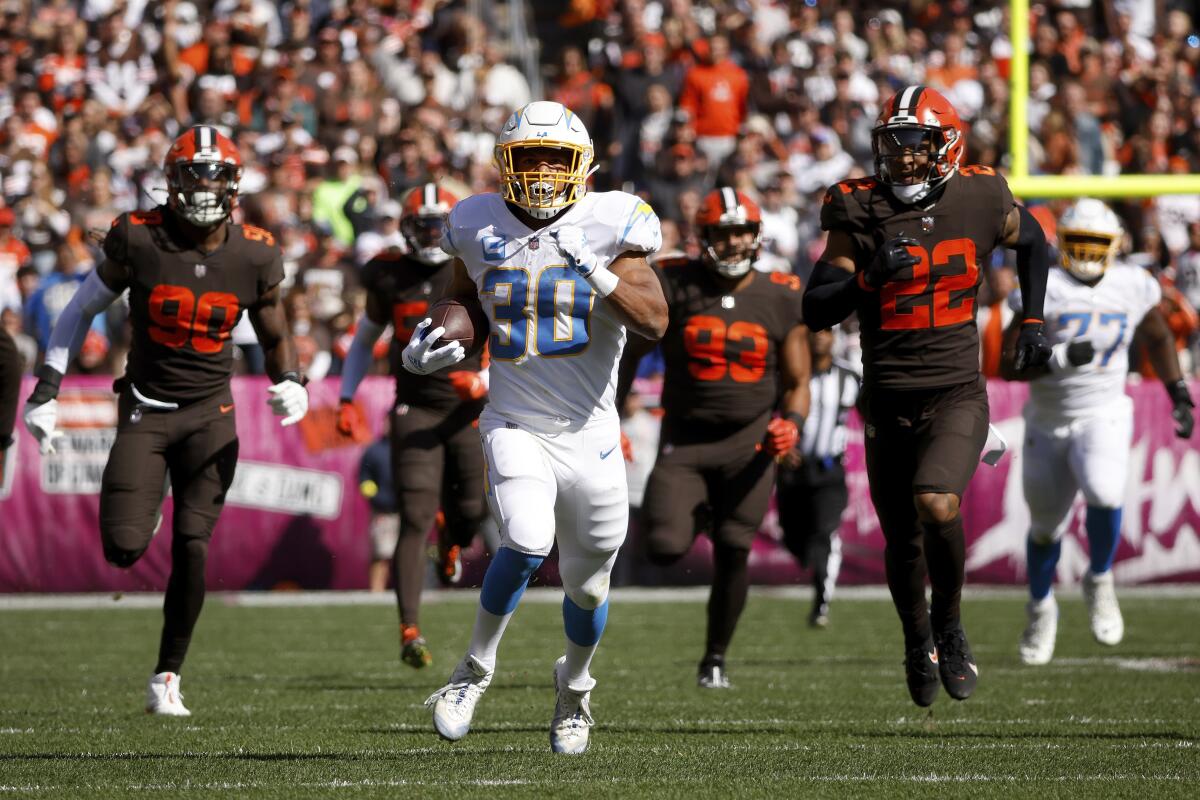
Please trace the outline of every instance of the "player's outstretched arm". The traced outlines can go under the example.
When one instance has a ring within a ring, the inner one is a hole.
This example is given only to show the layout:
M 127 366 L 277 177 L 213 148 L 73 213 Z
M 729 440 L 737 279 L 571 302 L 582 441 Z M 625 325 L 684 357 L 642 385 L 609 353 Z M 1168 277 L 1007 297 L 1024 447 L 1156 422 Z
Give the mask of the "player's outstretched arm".
M 1173 405 L 1172 415 L 1176 423 L 1176 435 L 1183 439 L 1189 439 L 1194 429 L 1193 402 L 1179 363 L 1173 334 L 1163 313 L 1156 306 L 1148 312 L 1135 331 L 1134 341 L 1144 344 L 1147 356 L 1164 385 Z
M 339 410 L 337 428 L 345 435 L 354 435 L 355 431 L 363 427 L 363 422 L 352 401 L 358 387 L 374 360 L 374 345 L 388 324 L 386 307 L 376 295 L 368 292 L 365 312 L 358 321 L 355 334 L 343 364 L 339 395 Z
M 810 392 L 811 366 L 811 356 L 808 344 L 808 326 L 801 324 L 792 328 L 785 338 L 782 350 L 781 367 L 783 398 L 781 410 L 786 418 L 792 418 L 800 428 L 809 413 L 811 399 Z
M 830 231 L 824 251 L 811 273 L 802 301 L 802 312 L 807 326 L 814 330 L 829 328 L 839 323 L 854 312 L 862 296 L 872 289 L 862 283 L 855 274 L 854 249 L 853 241 L 847 232 L 835 229 Z
M 23 417 L 27 428 L 37 440 L 42 453 L 55 453 L 54 440 L 62 435 L 57 429 L 57 396 L 62 379 L 71 361 L 80 348 L 94 317 L 114 302 L 129 283 L 126 266 L 106 258 L 97 269 L 88 275 L 61 313 L 51 333 L 44 363 L 37 369 L 38 383 L 26 403 Z
M 1001 244 L 1015 250 L 1018 278 L 1024 309 L 1015 345 L 1013 368 L 1017 373 L 1046 364 L 1051 356 L 1051 348 L 1043 333 L 1044 303 L 1050 262 L 1048 245 L 1040 224 L 1025 207 L 1016 204 L 1006 216 Z
M 781 411 L 783 417 L 771 420 L 768 426 L 766 445 L 769 455 L 787 457 L 799 440 L 810 405 L 811 360 L 808 344 L 808 327 L 801 324 L 792 328 L 784 340 L 780 361 L 781 382 L 783 393 Z
M 250 318 L 264 352 L 267 373 L 274 382 L 268 390 L 270 395 L 268 402 L 275 414 L 282 417 L 281 425 L 286 427 L 300 421 L 308 411 L 308 397 L 300 371 L 297 354 L 289 332 L 280 289 L 278 284 L 261 296 L 258 303 L 250 312 Z
M 605 297 L 623 324 L 631 331 L 651 343 L 658 342 L 666 332 L 669 315 L 667 304 L 660 280 L 648 263 L 645 254 L 632 251 L 620 254 L 607 269 L 618 279 L 615 289 Z

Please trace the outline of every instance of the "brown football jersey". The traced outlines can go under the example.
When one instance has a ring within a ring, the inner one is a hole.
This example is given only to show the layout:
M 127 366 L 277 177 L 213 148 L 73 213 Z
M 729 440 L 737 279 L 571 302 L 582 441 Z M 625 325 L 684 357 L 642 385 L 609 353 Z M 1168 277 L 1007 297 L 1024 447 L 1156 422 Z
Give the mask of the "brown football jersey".
M 868 294 L 859 306 L 865 383 L 886 388 L 904 389 L 945 387 L 969 382 L 979 373 L 979 339 L 975 322 L 976 296 L 984 269 L 1003 234 L 1006 217 L 1015 203 L 1005 179 L 989 167 L 967 166 L 949 180 L 939 198 L 928 208 L 900 203 L 887 188 L 872 178 L 843 181 L 827 189 L 821 213 L 822 229 L 847 231 L 855 242 L 855 271 L 865 270 L 885 241 L 897 236 L 910 236 L 920 242 L 920 262 L 901 272 L 878 291 Z
M 231 331 L 244 311 L 255 308 L 265 294 L 283 279 L 282 254 L 271 233 L 256 227 L 229 223 L 227 241 L 214 252 L 204 253 L 183 235 L 173 214 L 165 205 L 151 211 L 126 213 L 115 219 L 102 247 L 109 260 L 125 267 L 129 296 L 132 341 L 125 375 L 142 394 L 157 400 L 185 403 L 207 398 L 226 387 L 232 371 Z
M 452 275 L 451 260 L 441 265 L 429 265 L 402 254 L 392 254 L 384 251 L 365 264 L 360 277 L 366 290 L 390 310 L 390 320 L 394 330 L 393 342 L 390 352 L 391 373 L 396 377 L 396 403 L 445 410 L 461 402 L 447 376 L 457 370 L 477 371 L 481 369 L 481 357 L 478 353 L 451 367 L 423 376 L 408 372 L 402 365 L 401 354 L 408 342 L 416 325 L 428 315 L 429 306 L 441 297 Z
M 656 264 L 669 308 L 668 328 L 662 340 L 665 370 L 662 404 L 671 421 L 729 426 L 749 424 L 777 404 L 781 389 L 778 377 L 780 352 L 786 335 L 802 321 L 800 280 L 791 274 L 754 272 L 750 284 L 730 295 L 719 289 L 708 268 L 699 261 L 681 260 Z

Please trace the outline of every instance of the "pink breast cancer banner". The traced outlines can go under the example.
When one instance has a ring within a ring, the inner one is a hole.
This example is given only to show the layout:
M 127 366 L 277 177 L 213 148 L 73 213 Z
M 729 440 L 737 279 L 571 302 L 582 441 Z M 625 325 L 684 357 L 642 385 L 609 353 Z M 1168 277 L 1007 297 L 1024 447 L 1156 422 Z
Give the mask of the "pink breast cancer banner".
M 237 474 L 211 544 L 207 579 L 212 590 L 363 589 L 367 580 L 369 508 L 357 489 L 358 468 L 364 445 L 382 433 L 394 392 L 389 378 L 367 378 L 357 397 L 372 434 L 355 441 L 336 432 L 337 381 L 310 383 L 312 411 L 300 425 L 283 430 L 267 406 L 266 378 L 240 377 L 232 382 L 241 450 Z M 0 592 L 152 591 L 166 587 L 173 499 L 165 499 L 163 523 L 149 550 L 133 568 L 124 571 L 108 565 L 102 556 L 97 520 L 101 477 L 115 431 L 116 406 L 109 379 L 70 377 L 59 399 L 64 437 L 55 455 L 42 456 L 24 428 L 7 454 L 0 486 Z M 1130 384 L 1136 415 L 1122 539 L 1114 572 L 1121 583 L 1200 581 L 1200 444 L 1175 439 L 1168 397 L 1158 382 Z M 1028 391 L 1025 385 L 993 381 L 989 386 L 992 420 L 1011 445 L 998 467 L 980 466 L 962 502 L 968 541 L 968 580 L 974 583 L 1009 584 L 1024 581 L 1024 542 L 1029 520 L 1021 489 L 1024 425 L 1021 413 Z M 861 425 L 852 417 L 851 443 L 847 454 L 849 502 L 840 531 L 844 557 L 841 584 L 883 584 L 883 540 L 870 498 L 863 463 Z M 710 579 L 710 547 L 703 536 L 678 567 L 665 572 L 639 565 L 636 529 L 614 576 L 620 581 L 702 583 Z M 760 529 L 751 557 L 752 580 L 769 584 L 805 583 L 806 577 L 782 544 L 773 510 Z M 1077 500 L 1059 568 L 1059 580 L 1073 583 L 1088 566 L 1082 500 Z M 478 583 L 488 555 L 479 541 L 466 553 L 467 583 Z M 21 396 L 33 390 L 28 379 Z

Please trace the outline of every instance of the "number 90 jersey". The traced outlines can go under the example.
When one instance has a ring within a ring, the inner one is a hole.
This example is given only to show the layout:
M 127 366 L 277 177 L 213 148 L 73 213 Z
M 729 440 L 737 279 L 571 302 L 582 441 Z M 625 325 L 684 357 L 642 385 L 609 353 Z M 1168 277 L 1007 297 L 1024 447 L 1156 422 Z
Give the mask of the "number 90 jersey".
M 980 270 L 989 263 L 989 255 L 1002 238 L 1006 217 L 1016 204 L 1005 180 L 988 167 L 969 165 L 948 181 L 942 194 L 930 208 L 903 204 L 873 178 L 843 181 L 828 188 L 821 212 L 822 229 L 846 231 L 855 243 L 855 271 L 864 271 L 885 241 L 902 235 L 916 239 L 920 248 L 911 248 L 921 261 L 898 274 L 876 292 L 868 293 L 858 308 L 862 340 L 865 384 L 898 390 L 946 387 L 966 383 L 978 376 L 979 341 L 975 320 L 977 291 L 981 281 Z
M 558 248 L 553 231 L 568 225 L 583 230 L 588 247 L 605 267 L 624 252 L 651 254 L 661 247 L 660 221 L 647 203 L 623 191 L 586 194 L 546 227 L 534 232 L 515 217 L 497 193 L 477 194 L 458 203 L 451 212 L 442 248 L 463 261 L 490 321 L 490 371 L 489 408 L 501 415 L 517 419 L 535 430 L 579 429 L 592 420 L 615 418 L 615 389 L 617 368 L 626 338 L 626 330 L 603 299 L 569 265 L 569 259 Z
M 160 401 L 186 403 L 210 397 L 226 387 L 233 368 L 230 333 L 244 310 L 255 307 L 263 295 L 283 279 L 282 254 L 271 233 L 258 228 L 229 223 L 227 240 L 219 249 L 207 254 L 194 247 L 176 227 L 173 212 L 163 205 L 152 211 L 124 213 L 115 220 L 102 245 L 107 259 L 124 267 L 129 296 L 132 341 L 125 375 L 143 395 Z
M 1069 420 L 1108 408 L 1114 400 L 1124 396 L 1128 364 L 1128 350 L 1135 330 L 1145 316 L 1161 299 L 1161 287 L 1148 271 L 1137 266 L 1118 263 L 1107 269 L 1099 282 L 1090 286 L 1075 279 L 1059 266 L 1049 271 L 1044 309 L 1046 335 L 1052 345 L 1079 339 L 1091 340 L 1096 353 L 1090 363 L 1039 377 L 1030 383 L 1030 410 L 1040 419 L 1046 421 Z M 1009 305 L 1020 314 L 1021 302 L 1019 291 L 1009 294 Z

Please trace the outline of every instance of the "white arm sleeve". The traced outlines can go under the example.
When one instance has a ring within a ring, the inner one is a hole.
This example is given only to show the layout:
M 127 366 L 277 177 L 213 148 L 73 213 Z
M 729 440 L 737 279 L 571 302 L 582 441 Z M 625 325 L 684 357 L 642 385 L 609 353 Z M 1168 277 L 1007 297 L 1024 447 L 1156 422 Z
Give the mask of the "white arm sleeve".
M 369 369 L 373 360 L 373 347 L 386 326 L 373 322 L 365 313 L 360 320 L 342 368 L 340 393 L 339 398 L 347 400 L 353 398 L 358 386 Z
M 70 361 L 80 348 L 95 315 L 103 311 L 120 296 L 107 287 L 94 269 L 85 279 L 61 313 L 51 333 L 44 363 L 61 374 L 65 374 Z

